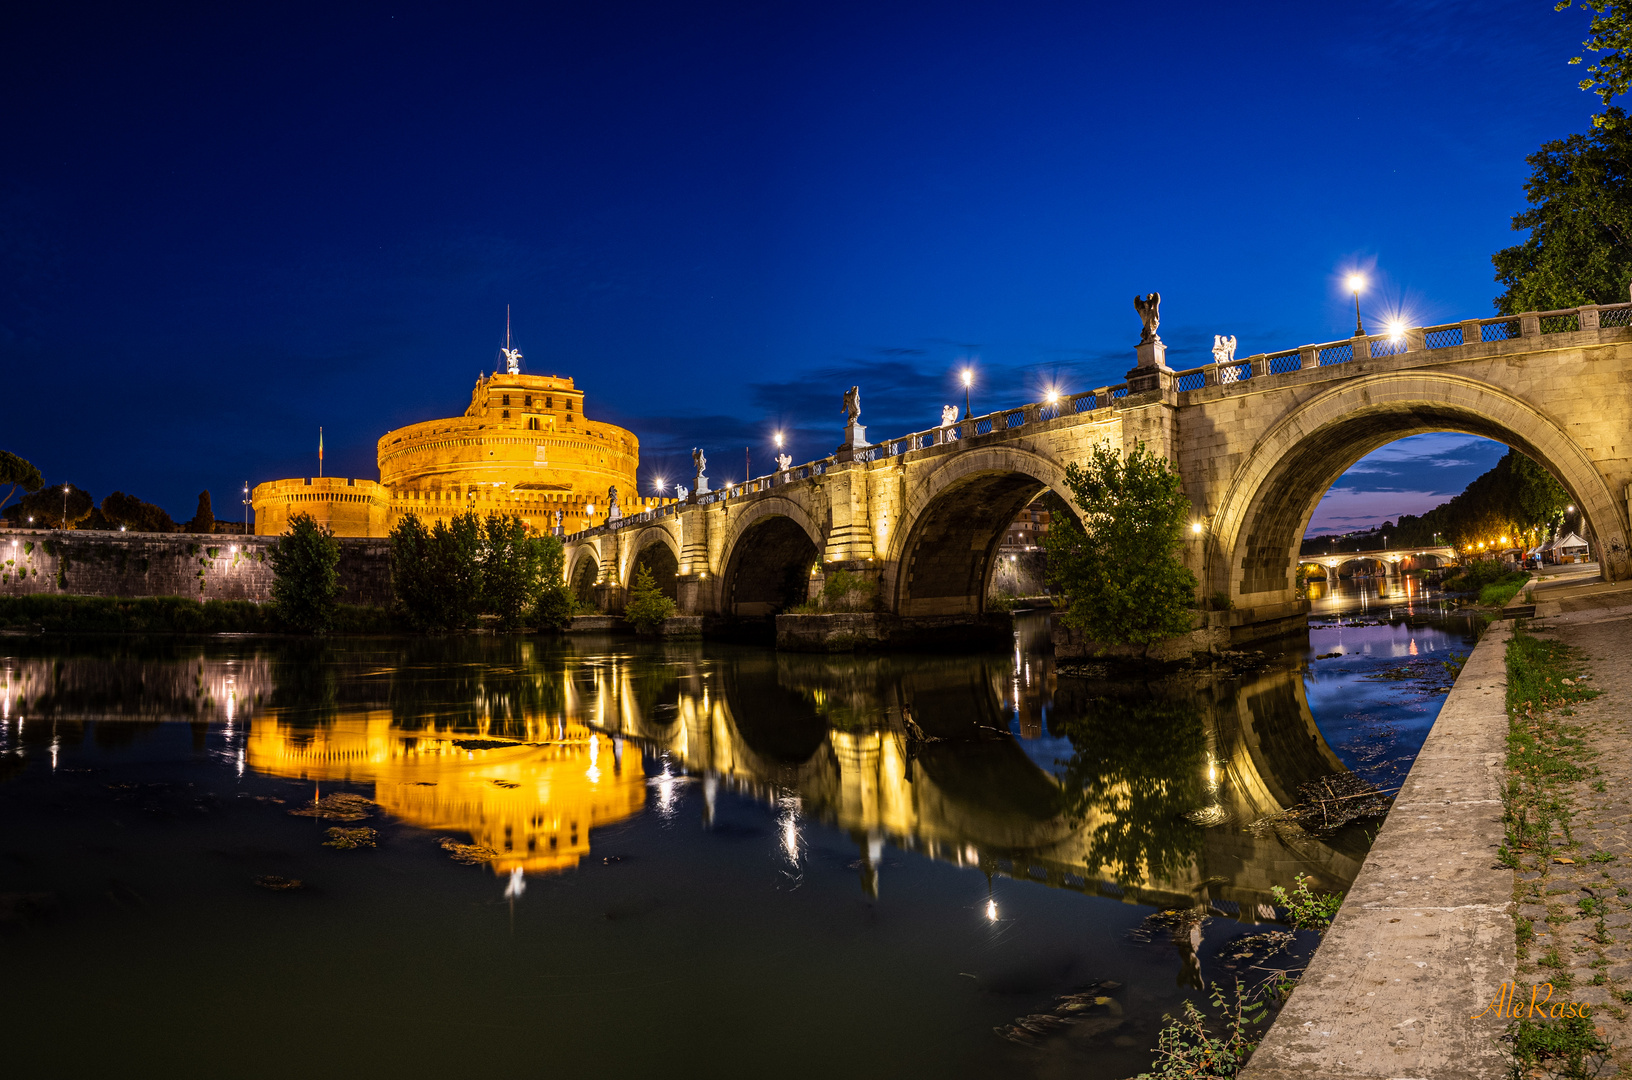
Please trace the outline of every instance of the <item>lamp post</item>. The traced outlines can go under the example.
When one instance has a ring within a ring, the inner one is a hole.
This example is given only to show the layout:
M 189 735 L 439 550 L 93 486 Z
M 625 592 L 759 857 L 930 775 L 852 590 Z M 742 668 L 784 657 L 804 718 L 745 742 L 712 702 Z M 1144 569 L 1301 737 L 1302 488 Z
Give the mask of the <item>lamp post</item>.
M 246 479 L 243 486 L 243 495 L 242 502 L 244 510 L 244 534 L 247 538 L 249 534 L 248 525 L 248 518 L 251 501 L 249 497 L 249 486 Z
M 966 404 L 963 419 L 968 420 L 971 414 L 970 407 L 970 390 L 972 383 L 972 370 L 966 366 L 961 373 L 961 380 L 965 390 L 966 400 Z
M 61 526 L 63 530 L 67 530 L 67 504 L 70 485 L 64 485 L 63 489 L 64 499 Z
M 1355 337 L 1365 336 L 1361 320 L 1358 300 L 1360 292 L 1366 283 L 1364 277 L 1358 274 L 1350 274 L 1347 282 L 1354 295 L 1356 322 Z

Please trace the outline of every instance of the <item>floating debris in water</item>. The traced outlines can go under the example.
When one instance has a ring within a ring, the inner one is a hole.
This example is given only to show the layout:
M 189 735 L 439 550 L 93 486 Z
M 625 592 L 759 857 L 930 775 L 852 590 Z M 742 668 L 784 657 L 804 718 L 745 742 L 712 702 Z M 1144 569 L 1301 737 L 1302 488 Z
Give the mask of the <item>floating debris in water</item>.
M 1226 960 L 1240 961 L 1245 960 L 1262 961 L 1288 949 L 1296 942 L 1296 935 L 1289 931 L 1271 931 L 1241 938 L 1226 945 L 1220 958 Z
M 373 828 L 365 827 L 354 828 L 332 827 L 326 831 L 330 839 L 324 842 L 324 846 L 340 849 L 350 849 L 376 846 L 377 832 Z
M 1018 1018 L 1011 1024 L 994 1026 L 993 1032 L 1000 1037 L 1028 1048 L 1038 1048 L 1042 1040 L 1057 1033 L 1068 1033 L 1077 1037 L 1093 1037 L 1122 1027 L 1122 1006 L 1109 995 L 1121 987 L 1120 982 L 1104 981 L 1058 997 L 1051 1009 Z
M 1317 655 L 1313 658 L 1316 660 L 1322 660 L 1334 658 L 1340 658 L 1347 654 L 1340 650 Z
M 261 888 L 276 891 L 285 891 L 296 890 L 304 888 L 304 882 L 300 879 L 287 878 L 276 875 L 263 875 L 256 878 L 254 883 Z
M 486 846 L 460 843 L 451 838 L 445 837 L 440 840 L 440 845 L 455 861 L 469 865 L 473 865 L 499 858 L 499 852 Z
M 1386 815 L 1392 804 L 1392 796 L 1398 789 L 1385 791 L 1351 772 L 1336 773 L 1316 781 L 1300 785 L 1298 804 L 1252 823 L 1247 827 L 1254 829 L 1287 823 L 1295 824 L 1312 833 L 1330 832 L 1358 820 Z
M 335 793 L 315 800 L 304 808 L 290 811 L 291 815 L 347 821 L 361 820 L 369 816 L 376 807 L 376 803 L 361 796 L 349 793 Z

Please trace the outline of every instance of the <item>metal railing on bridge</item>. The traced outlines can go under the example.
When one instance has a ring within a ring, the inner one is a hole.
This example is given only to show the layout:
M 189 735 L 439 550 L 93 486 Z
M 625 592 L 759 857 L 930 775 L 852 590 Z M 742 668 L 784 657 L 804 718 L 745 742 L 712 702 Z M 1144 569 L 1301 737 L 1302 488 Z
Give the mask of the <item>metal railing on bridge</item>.
M 1480 343 L 1542 338 L 1547 335 L 1632 326 L 1632 302 L 1494 317 L 1404 330 L 1396 334 L 1365 335 L 1172 372 L 1176 391 L 1186 393 L 1213 387 L 1228 387 L 1304 370 Z M 966 439 L 1109 408 L 1130 393 L 1125 382 L 998 411 L 882 441 L 853 451 L 854 461 L 872 462 Z M 838 461 L 832 456 L 691 497 L 692 504 L 705 505 L 767 491 L 779 485 L 823 474 Z M 687 504 L 678 502 L 568 535 L 568 539 L 588 537 L 661 520 L 679 513 Z

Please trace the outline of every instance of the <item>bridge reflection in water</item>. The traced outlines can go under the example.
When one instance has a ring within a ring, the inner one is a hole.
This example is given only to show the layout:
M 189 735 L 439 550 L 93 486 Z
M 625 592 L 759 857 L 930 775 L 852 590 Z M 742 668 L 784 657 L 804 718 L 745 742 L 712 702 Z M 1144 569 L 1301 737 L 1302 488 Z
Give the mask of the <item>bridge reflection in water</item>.
M 800 654 L 760 655 L 710 665 L 674 646 L 667 662 L 610 657 L 590 666 L 591 679 L 569 682 L 567 709 L 598 728 L 647 744 L 704 780 L 711 803 L 716 782 L 781 808 L 784 844 L 794 858 L 801 815 L 847 829 L 859 845 L 864 886 L 874 892 L 883 843 L 984 871 L 1144 904 L 1185 907 L 1210 903 L 1255 922 L 1273 884 L 1287 884 L 1301 871 L 1328 888 L 1347 889 L 1364 858 L 1365 839 L 1352 834 L 1319 839 L 1292 825 L 1246 827 L 1295 804 L 1299 786 L 1344 769 L 1313 724 L 1299 671 L 1287 666 L 1241 679 L 1193 674 L 1171 685 L 1138 688 L 1055 677 L 1042 665 L 1028 686 L 1026 664 L 978 657 L 835 659 Z M 1008 734 L 1015 719 L 1023 733 L 1042 734 L 1044 712 L 1051 738 L 1017 739 Z
M 1000 875 L 1156 906 L 1215 906 L 1254 920 L 1271 887 L 1311 873 L 1321 888 L 1346 889 L 1368 846 L 1358 828 L 1316 838 L 1291 825 L 1247 827 L 1296 803 L 1300 786 L 1344 769 L 1315 726 L 1296 659 L 1244 675 L 1199 671 L 1153 685 L 1056 676 L 1051 657 L 1020 639 L 1013 655 L 829 657 L 710 645 L 471 638 L 436 641 L 262 646 L 212 645 L 194 653 L 135 659 L 119 655 L 6 660 L 4 707 L 20 741 L 57 740 L 89 722 L 98 734 L 138 727 L 129 721 L 189 721 L 201 749 L 207 727 L 221 732 L 234 759 L 257 772 L 315 782 L 369 784 L 385 811 L 426 830 L 459 833 L 498 852 L 496 872 L 546 873 L 574 866 L 590 851 L 592 829 L 652 810 L 668 814 L 682 785 L 699 779 L 706 824 L 722 786 L 774 808 L 787 858 L 800 862 L 806 822 L 834 824 L 854 838 L 865 889 L 875 893 L 884 844 Z M 120 703 L 139 674 L 148 703 L 133 714 Z

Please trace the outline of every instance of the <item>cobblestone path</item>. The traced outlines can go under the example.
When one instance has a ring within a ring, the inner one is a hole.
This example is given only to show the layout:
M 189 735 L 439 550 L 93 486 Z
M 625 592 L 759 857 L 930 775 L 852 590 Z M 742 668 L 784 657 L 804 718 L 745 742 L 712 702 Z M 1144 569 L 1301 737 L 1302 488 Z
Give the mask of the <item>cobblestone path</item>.
M 1601 692 L 1597 698 L 1578 704 L 1564 722 L 1578 725 L 1587 743 L 1587 776 L 1567 787 L 1572 813 L 1567 827 L 1578 847 L 1560 849 L 1542 867 L 1529 862 L 1516 874 L 1515 897 L 1520 929 L 1518 980 L 1528 998 L 1529 983 L 1554 983 L 1554 1001 L 1588 1001 L 1623 1070 L 1632 1073 L 1632 591 L 1597 587 L 1587 590 L 1537 590 L 1538 616 L 1527 628 L 1538 637 L 1555 639 L 1581 649 L 1589 685 Z M 1525 942 L 1525 920 L 1535 936 Z

